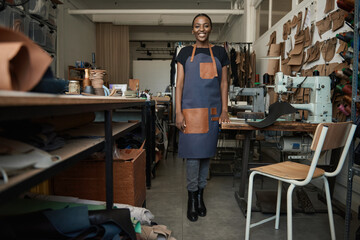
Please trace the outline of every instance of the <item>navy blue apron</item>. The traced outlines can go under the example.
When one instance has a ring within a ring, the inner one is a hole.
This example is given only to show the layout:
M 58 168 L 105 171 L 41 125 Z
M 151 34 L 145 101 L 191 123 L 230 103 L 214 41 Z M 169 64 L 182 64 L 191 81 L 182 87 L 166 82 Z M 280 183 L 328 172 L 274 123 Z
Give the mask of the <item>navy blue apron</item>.
M 191 58 L 185 62 L 185 75 L 182 99 L 182 112 L 185 118 L 186 126 L 184 133 L 180 131 L 179 136 L 179 158 L 209 158 L 214 156 L 216 152 L 219 127 L 218 122 L 222 107 L 221 102 L 221 94 L 220 87 L 222 72 L 222 67 L 220 61 L 214 58 L 211 46 L 209 46 L 210 56 L 202 53 L 195 55 L 196 45 L 194 46 Z

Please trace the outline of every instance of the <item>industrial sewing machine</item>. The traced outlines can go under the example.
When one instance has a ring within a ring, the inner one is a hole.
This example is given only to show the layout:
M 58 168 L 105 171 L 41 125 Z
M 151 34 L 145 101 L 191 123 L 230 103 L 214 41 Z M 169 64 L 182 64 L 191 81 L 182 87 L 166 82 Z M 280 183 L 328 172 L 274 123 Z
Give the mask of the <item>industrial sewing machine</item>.
M 290 93 L 294 93 L 287 89 L 296 88 L 307 88 L 311 89 L 310 96 L 310 102 L 302 104 L 291 104 L 294 108 L 302 110 L 308 110 L 309 114 L 308 118 L 306 122 L 313 123 L 332 122 L 332 116 L 331 89 L 331 82 L 330 78 L 326 76 L 298 77 L 293 77 L 285 75 L 281 72 L 277 72 L 275 76 L 275 92 L 279 94 L 279 99 L 281 99 L 281 94 Z
M 229 96 L 231 101 L 235 101 L 237 100 L 237 96 L 251 96 L 252 100 L 247 102 L 249 103 L 250 101 L 251 105 L 233 105 L 234 108 L 244 110 L 250 110 L 253 112 L 259 112 L 264 113 L 265 111 L 265 98 L 264 88 L 246 88 L 234 87 L 234 85 L 231 85 L 229 91 Z

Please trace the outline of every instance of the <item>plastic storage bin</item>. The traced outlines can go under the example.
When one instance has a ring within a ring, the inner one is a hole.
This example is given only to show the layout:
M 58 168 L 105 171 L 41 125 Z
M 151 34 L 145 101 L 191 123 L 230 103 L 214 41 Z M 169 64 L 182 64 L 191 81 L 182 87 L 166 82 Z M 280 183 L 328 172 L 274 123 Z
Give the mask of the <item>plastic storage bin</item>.
M 13 29 L 15 31 L 19 32 L 26 33 L 26 30 L 28 30 L 29 18 L 26 18 L 24 14 L 23 14 L 18 10 L 14 8 L 10 9 L 9 7 L 10 11 L 9 22 L 9 28 Z
M 0 26 L 5 27 L 9 27 L 9 21 L 11 10 L 11 9 L 7 7 L 8 8 L 3 9 L 5 10 L 0 11 Z
M 58 25 L 57 24 L 57 15 L 58 11 L 57 6 L 58 5 L 54 4 L 51 3 L 48 10 L 49 16 L 48 14 L 48 19 L 47 21 L 54 26 Z
M 30 14 L 37 16 L 46 20 L 48 17 L 48 1 L 44 0 L 30 0 L 28 6 L 28 10 Z
M 57 36 L 56 31 L 55 31 L 51 29 L 47 26 L 45 26 L 46 43 L 46 46 L 47 50 L 52 51 L 50 52 L 55 52 L 56 46 L 56 38 Z
M 37 21 L 32 19 L 29 24 L 29 30 L 28 34 L 29 38 L 41 46 L 45 46 L 46 42 L 45 31 L 45 27 Z

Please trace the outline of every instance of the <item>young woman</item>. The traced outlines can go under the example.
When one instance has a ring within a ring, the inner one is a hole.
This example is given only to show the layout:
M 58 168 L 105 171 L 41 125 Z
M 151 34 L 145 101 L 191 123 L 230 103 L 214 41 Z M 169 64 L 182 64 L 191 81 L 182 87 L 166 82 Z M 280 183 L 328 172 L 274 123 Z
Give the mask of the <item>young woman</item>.
M 187 216 L 190 221 L 197 221 L 198 216 L 206 216 L 206 208 L 203 199 L 204 189 L 207 183 L 206 179 L 208 174 L 210 158 L 214 156 L 216 152 L 219 127 L 219 123 L 225 122 L 229 122 L 227 107 L 228 92 L 227 71 L 227 67 L 229 60 L 224 47 L 214 46 L 209 43 L 209 38 L 212 28 L 212 22 L 209 16 L 205 14 L 199 14 L 193 19 L 192 28 L 192 34 L 195 36 L 196 42 L 193 46 L 184 47 L 177 56 L 176 113 L 176 126 L 180 129 L 179 142 L 179 157 L 187 159 L 186 163 L 188 198 L 188 203 Z

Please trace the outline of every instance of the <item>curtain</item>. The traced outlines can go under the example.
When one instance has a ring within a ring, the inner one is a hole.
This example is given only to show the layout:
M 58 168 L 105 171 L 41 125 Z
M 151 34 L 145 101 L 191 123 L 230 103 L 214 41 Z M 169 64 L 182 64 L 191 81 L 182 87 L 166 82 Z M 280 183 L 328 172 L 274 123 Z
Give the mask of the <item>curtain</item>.
M 111 23 L 96 23 L 96 64 L 98 68 L 106 70 L 107 74 L 104 79 L 106 83 L 113 84 L 128 83 L 129 75 L 129 26 L 124 26 L 114 25 Z

